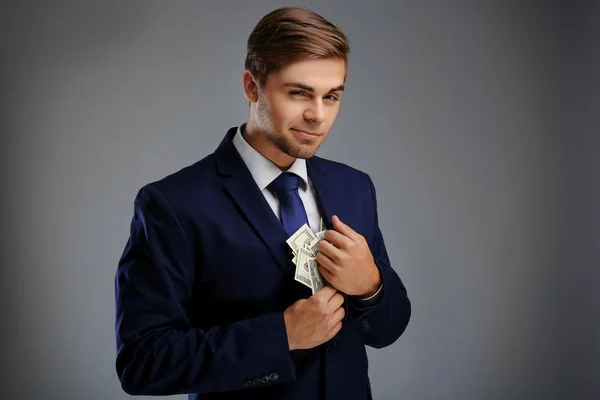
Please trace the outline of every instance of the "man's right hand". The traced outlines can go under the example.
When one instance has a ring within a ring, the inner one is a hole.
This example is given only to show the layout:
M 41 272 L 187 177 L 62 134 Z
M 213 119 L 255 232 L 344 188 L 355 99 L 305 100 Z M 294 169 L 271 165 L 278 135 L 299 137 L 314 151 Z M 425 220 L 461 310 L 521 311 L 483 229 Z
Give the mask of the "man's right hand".
M 299 300 L 287 308 L 284 312 L 284 318 L 290 350 L 307 349 L 313 348 L 327 341 L 335 336 L 341 328 L 345 312 L 343 305 L 344 298 L 336 289 L 330 286 L 325 286 L 319 291 L 307 299 L 303 299 Z

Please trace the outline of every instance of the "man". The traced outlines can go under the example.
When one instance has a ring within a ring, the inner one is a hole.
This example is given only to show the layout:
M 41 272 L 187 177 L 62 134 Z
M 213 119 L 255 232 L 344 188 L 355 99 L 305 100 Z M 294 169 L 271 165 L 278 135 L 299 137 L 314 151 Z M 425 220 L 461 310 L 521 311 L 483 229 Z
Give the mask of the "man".
M 120 260 L 115 279 L 116 301 L 117 372 L 124 390 L 130 394 L 155 395 L 189 394 L 189 399 L 371 399 L 365 344 L 378 349 L 394 343 L 406 329 L 412 309 L 402 281 L 391 267 L 378 223 L 375 189 L 369 176 L 348 166 L 314 156 L 337 117 L 346 77 L 348 46 L 344 33 L 319 15 L 302 8 L 280 8 L 263 17 L 249 37 L 246 67 L 242 77 L 243 90 L 250 103 L 249 121 L 229 130 L 217 150 L 198 162 L 160 180 L 144 186 L 136 196 L 130 237 Z M 316 289 L 295 279 L 298 249 L 292 250 L 287 240 L 306 225 L 313 232 L 321 231 L 321 217 L 327 229 L 314 251 L 314 282 L 324 277 L 325 287 Z

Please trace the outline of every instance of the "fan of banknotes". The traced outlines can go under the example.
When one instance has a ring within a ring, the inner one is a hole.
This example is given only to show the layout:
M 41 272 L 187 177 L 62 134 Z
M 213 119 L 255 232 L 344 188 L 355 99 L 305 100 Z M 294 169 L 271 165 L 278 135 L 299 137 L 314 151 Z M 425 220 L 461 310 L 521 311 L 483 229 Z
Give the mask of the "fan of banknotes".
M 296 266 L 295 275 L 295 280 L 311 288 L 313 294 L 322 289 L 327 283 L 320 273 L 318 264 L 315 259 L 321 239 L 322 241 L 326 230 L 323 219 L 321 218 L 320 231 L 316 233 L 306 224 L 300 227 L 286 242 L 291 248 L 294 254 L 293 261 Z

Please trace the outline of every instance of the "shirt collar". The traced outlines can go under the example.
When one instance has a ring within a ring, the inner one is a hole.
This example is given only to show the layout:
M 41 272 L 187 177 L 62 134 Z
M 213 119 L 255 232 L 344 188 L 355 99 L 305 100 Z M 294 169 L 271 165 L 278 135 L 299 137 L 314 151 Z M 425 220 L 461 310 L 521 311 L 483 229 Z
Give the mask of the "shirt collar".
M 256 183 L 261 191 L 265 189 L 273 180 L 279 176 L 282 172 L 278 167 L 251 146 L 249 144 L 241 134 L 246 124 L 244 123 L 239 126 L 233 140 L 233 144 L 248 168 Z M 297 158 L 287 171 L 298 175 L 301 179 L 300 189 L 306 190 L 308 186 L 308 177 L 306 165 L 306 160 Z

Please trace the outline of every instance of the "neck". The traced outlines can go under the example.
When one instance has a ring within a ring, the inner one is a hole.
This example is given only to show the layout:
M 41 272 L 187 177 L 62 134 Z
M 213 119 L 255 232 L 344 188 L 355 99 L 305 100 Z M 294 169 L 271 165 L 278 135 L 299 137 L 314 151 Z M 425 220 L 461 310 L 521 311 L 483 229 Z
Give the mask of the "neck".
M 296 159 L 281 151 L 269 138 L 265 132 L 261 129 L 250 119 L 250 120 L 242 125 L 240 130 L 243 137 L 249 145 L 283 171 L 287 170 L 294 163 Z

